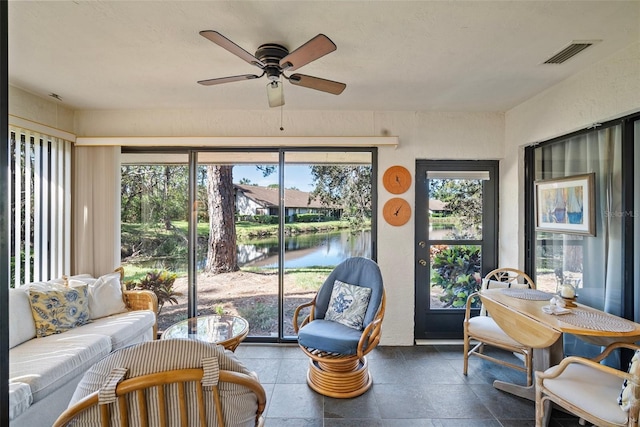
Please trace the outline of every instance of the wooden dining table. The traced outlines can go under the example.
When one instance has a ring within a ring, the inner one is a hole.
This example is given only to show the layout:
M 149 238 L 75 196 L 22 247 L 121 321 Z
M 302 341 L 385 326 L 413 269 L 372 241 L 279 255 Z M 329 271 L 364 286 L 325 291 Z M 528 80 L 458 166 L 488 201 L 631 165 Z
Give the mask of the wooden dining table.
M 544 306 L 549 306 L 553 294 L 533 289 L 521 289 L 502 288 L 483 290 L 480 295 L 483 305 L 494 320 L 510 337 L 523 344 L 533 348 L 533 371 L 543 371 L 560 362 L 564 356 L 563 351 L 563 334 L 572 334 L 589 343 L 602 346 L 615 342 L 635 342 L 640 340 L 640 324 L 607 313 L 578 303 L 566 314 L 549 314 L 542 310 Z M 493 387 L 527 399 L 535 400 L 535 385 L 527 386 L 496 380 Z

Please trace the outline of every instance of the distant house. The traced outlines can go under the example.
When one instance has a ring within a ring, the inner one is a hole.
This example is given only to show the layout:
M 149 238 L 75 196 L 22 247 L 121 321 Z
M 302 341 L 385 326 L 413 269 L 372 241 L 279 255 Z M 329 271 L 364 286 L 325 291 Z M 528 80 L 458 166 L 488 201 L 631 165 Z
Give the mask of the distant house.
M 279 189 L 275 188 L 235 184 L 236 213 L 241 216 L 266 215 L 279 215 Z M 295 214 L 321 213 L 330 216 L 339 215 L 339 211 L 333 208 L 324 207 L 318 199 L 309 200 L 309 192 L 290 189 L 285 189 L 285 215 L 288 221 L 292 221 Z
M 430 213 L 442 213 L 440 214 L 450 213 L 450 209 L 447 208 L 447 204 L 437 199 L 429 199 L 429 209 Z

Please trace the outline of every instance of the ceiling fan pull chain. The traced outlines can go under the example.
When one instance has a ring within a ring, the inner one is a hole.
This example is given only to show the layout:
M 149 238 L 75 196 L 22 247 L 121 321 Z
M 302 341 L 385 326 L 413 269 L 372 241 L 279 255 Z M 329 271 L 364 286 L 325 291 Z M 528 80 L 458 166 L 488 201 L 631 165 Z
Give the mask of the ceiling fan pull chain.
M 280 106 L 281 110 L 281 122 L 280 131 L 284 131 L 283 122 L 283 105 Z

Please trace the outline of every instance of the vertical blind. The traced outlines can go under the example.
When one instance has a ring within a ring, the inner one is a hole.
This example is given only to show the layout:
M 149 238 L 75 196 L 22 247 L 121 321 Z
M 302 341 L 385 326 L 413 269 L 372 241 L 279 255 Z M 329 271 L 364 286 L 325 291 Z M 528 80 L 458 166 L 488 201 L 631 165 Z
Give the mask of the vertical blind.
M 57 277 L 70 272 L 71 212 L 71 142 L 55 137 L 20 128 L 9 126 L 9 182 L 10 186 L 9 203 L 11 209 L 10 228 L 11 286 L 16 287 L 34 281 L 42 281 Z

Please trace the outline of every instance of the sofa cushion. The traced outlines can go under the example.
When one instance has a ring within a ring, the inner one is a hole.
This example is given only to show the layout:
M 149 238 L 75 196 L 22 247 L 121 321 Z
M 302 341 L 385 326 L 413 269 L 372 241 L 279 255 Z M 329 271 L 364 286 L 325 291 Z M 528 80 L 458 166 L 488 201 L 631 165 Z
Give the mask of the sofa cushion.
M 48 283 L 51 283 L 63 285 L 67 285 L 70 280 L 83 280 L 88 279 L 95 280 L 91 274 L 83 273 L 84 274 L 80 274 L 71 276 L 66 276 L 66 275 L 59 278 L 48 281 Z
M 17 289 L 9 289 L 9 348 L 12 348 L 21 343 L 36 337 L 35 325 L 31 311 L 28 294 L 26 288 L 19 288 Z
M 76 328 L 64 334 L 73 335 L 98 334 L 110 337 L 112 351 L 140 342 L 145 333 L 151 331 L 151 336 L 146 337 L 147 339 L 153 339 L 152 332 L 155 321 L 155 315 L 152 311 L 144 310 L 137 310 L 113 315 L 97 319 L 90 323 Z
M 85 334 L 78 335 L 67 332 L 30 340 L 9 350 L 9 377 L 11 382 L 21 382 L 29 385 L 33 398 L 34 403 L 54 392 L 72 378 L 78 375 L 78 372 L 84 371 L 111 352 L 111 340 L 107 335 Z
M 12 420 L 20 415 L 28 409 L 32 402 L 32 395 L 31 390 L 28 384 L 20 382 L 9 382 L 9 419 Z
M 45 337 L 49 335 L 61 333 L 86 323 L 90 321 L 88 303 L 88 290 L 87 285 L 80 286 L 73 288 L 52 284 L 46 284 L 45 286 L 31 285 L 28 288 L 29 300 L 33 317 L 35 324 L 37 337 Z
M 88 277 L 69 278 L 68 283 L 70 287 L 80 286 L 84 284 L 88 284 L 89 298 L 89 306 L 90 318 L 94 320 L 103 317 L 128 311 L 123 299 L 121 280 L 120 282 L 120 272 L 117 272 L 104 275 L 96 279 Z

